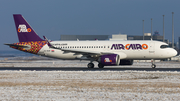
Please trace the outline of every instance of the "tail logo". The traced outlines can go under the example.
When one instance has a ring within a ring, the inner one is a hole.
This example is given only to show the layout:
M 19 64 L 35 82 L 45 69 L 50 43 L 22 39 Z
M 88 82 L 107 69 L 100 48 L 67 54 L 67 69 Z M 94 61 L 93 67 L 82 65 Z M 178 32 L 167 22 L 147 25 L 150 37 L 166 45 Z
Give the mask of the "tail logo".
M 21 24 L 22 25 L 19 25 L 18 30 L 19 34 L 21 32 L 31 32 L 31 28 L 27 28 L 25 24 Z

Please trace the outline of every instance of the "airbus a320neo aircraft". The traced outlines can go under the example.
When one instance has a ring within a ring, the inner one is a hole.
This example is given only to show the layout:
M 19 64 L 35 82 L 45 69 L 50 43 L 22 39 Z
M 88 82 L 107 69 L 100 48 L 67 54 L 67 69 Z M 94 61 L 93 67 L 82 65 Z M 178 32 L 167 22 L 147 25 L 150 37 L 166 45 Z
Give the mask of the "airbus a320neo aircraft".
M 154 60 L 159 59 L 164 59 L 172 57 L 176 55 L 177 55 L 177 51 L 172 48 L 169 48 L 167 43 L 156 41 L 151 40 L 147 41 L 143 40 L 139 41 L 108 41 L 95 41 L 97 40 L 91 41 L 50 41 L 45 38 L 44 36 L 44 40 L 39 37 L 32 28 L 20 14 L 15 14 L 13 15 L 17 32 L 19 40 L 19 43 L 7 44 L 4 45 L 8 45 L 12 48 L 14 48 L 22 51 L 31 53 L 43 56 L 61 59 L 65 59 L 74 60 L 74 59 L 81 60 L 88 60 L 91 62 L 86 66 L 89 68 L 94 68 L 94 64 L 93 63 L 94 61 L 98 62 L 98 66 L 99 68 L 103 68 L 105 66 L 110 66 L 127 65 L 131 65 L 133 64 L 133 60 L 152 60 L 152 68 L 155 68 Z

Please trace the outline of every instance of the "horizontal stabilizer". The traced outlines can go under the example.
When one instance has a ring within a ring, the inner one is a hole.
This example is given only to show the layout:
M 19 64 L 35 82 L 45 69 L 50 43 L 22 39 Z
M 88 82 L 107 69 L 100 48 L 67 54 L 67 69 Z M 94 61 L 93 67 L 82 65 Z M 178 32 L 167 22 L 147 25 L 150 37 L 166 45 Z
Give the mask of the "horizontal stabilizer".
M 29 45 L 19 45 L 9 44 L 5 44 L 3 45 L 7 45 L 11 47 L 15 47 L 20 48 L 18 47 L 26 49 L 31 49 L 31 46 Z

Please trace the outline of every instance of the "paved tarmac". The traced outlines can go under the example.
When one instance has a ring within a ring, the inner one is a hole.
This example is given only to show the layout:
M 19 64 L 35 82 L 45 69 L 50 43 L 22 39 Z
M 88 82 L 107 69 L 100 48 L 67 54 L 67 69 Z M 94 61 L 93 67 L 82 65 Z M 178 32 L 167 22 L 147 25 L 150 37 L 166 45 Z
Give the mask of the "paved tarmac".
M 154 68 L 156 69 L 150 68 L 141 68 L 135 67 L 131 68 L 127 67 L 129 68 L 121 68 L 123 67 L 116 68 L 118 67 L 114 68 L 107 68 L 109 67 L 105 68 L 107 67 L 103 68 L 95 68 L 79 67 L 0 67 L 1 72 L 3 70 L 22 70 L 37 71 L 124 71 L 128 70 L 137 71 L 180 71 L 180 67 L 178 68 Z

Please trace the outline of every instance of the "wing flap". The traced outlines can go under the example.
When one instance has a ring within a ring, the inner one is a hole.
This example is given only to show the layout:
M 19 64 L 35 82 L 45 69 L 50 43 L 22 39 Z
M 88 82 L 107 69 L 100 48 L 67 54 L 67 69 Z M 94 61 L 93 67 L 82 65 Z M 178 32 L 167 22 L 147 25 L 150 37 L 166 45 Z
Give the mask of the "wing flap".
M 65 52 L 69 52 L 82 54 L 86 54 L 99 55 L 101 54 L 101 52 L 93 51 L 83 50 L 73 49 L 75 50 L 71 49 L 59 49 Z

